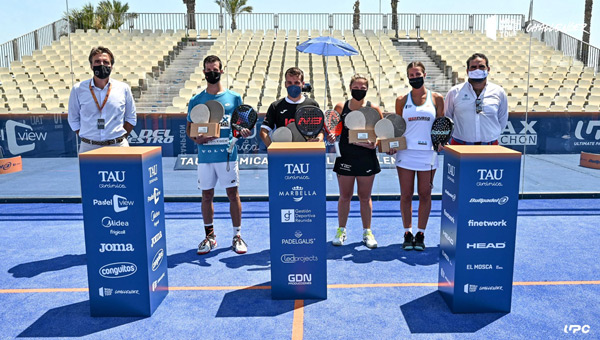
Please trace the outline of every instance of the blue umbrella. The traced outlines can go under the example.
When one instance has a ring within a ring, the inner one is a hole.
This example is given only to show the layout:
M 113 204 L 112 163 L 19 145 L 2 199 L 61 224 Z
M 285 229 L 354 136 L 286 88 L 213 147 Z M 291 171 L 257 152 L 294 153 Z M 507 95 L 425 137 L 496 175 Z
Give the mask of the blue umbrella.
M 300 44 L 296 48 L 299 52 L 308 53 L 326 56 L 344 56 L 357 55 L 358 51 L 348 43 L 329 36 L 322 36 L 311 39 Z M 327 74 L 328 58 L 326 58 L 325 79 L 327 83 Z M 325 102 L 324 109 L 327 106 L 326 93 L 325 94 Z

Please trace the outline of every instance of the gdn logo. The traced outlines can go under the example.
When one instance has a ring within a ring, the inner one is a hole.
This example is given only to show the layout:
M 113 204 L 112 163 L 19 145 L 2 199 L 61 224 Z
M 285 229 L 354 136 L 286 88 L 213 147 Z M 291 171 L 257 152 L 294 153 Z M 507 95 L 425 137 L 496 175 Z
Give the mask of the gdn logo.
M 288 284 L 291 285 L 311 285 L 312 283 L 312 274 L 289 274 L 288 277 Z
M 564 333 L 570 333 L 575 334 L 579 332 L 586 334 L 590 332 L 590 326 L 588 325 L 582 325 L 584 326 L 578 325 L 565 325 L 564 329 Z

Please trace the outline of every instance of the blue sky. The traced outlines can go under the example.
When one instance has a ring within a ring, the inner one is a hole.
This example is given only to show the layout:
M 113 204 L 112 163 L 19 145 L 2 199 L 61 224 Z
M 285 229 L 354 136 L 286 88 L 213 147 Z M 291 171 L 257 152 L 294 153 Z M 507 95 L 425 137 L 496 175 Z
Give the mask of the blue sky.
M 0 44 L 39 28 L 61 18 L 66 8 L 66 0 L 0 0 L 1 9 L 0 16 Z M 399 13 L 438 13 L 495 14 L 507 13 L 528 15 L 529 0 L 474 1 L 458 0 L 436 0 L 414 1 L 399 0 Z M 254 13 L 351 13 L 354 0 L 325 1 L 321 0 L 303 0 L 292 8 L 289 1 L 281 0 L 248 0 L 248 4 L 254 7 Z M 558 0 L 534 0 L 534 18 L 550 25 L 580 24 L 583 20 L 585 0 L 562 1 Z M 132 12 L 147 13 L 184 13 L 186 9 L 182 0 L 128 0 Z M 361 12 L 372 13 L 382 12 L 391 13 L 390 0 L 375 0 L 362 0 L 361 5 Z M 600 47 L 600 3 L 596 3 L 592 17 L 591 44 Z M 196 12 L 216 13 L 219 9 L 213 0 L 196 0 Z M 69 8 L 78 8 L 89 2 L 97 4 L 98 0 L 68 0 Z M 582 32 L 567 32 L 580 39 Z

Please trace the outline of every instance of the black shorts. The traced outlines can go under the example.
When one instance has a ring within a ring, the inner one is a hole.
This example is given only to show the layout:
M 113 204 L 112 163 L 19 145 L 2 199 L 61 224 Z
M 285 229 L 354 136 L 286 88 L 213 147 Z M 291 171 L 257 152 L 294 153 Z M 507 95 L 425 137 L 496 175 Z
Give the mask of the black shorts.
M 335 162 L 333 170 L 335 172 L 339 175 L 352 176 L 369 176 L 377 174 L 381 171 L 380 165 L 376 155 L 372 157 L 363 157 L 359 158 L 351 157 L 338 157 Z

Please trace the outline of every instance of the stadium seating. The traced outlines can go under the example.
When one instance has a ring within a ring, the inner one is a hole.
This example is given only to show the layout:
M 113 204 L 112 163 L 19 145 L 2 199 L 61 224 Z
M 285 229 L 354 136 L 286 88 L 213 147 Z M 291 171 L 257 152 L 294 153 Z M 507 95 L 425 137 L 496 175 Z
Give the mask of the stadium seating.
M 329 108 L 350 97 L 349 80 L 356 72 L 364 75 L 371 81 L 367 99 L 389 112 L 394 112 L 396 97 L 409 91 L 405 68 L 407 64 L 390 38 L 394 36 L 394 32 L 334 30 L 332 36 L 347 42 L 358 50 L 360 54 L 349 57 L 327 57 L 296 52 L 296 46 L 306 40 L 330 32 L 314 29 L 310 30 L 252 30 L 221 33 L 215 30 L 164 31 L 134 31 L 129 32 L 78 30 L 70 36 L 71 42 L 65 37 L 21 60 L 12 62 L 11 68 L 0 68 L 0 113 L 21 112 L 66 112 L 71 84 L 92 77 L 88 59 L 89 45 L 105 45 L 113 49 L 116 59 L 112 77 L 130 84 L 139 94 L 148 87 L 149 79 L 157 76 L 160 69 L 168 66 L 170 60 L 175 57 L 182 41 L 194 42 L 198 41 L 213 42 L 206 54 L 216 54 L 224 60 L 225 74 L 222 79 L 227 87 L 239 93 L 245 102 L 265 112 L 271 102 L 285 95 L 283 74 L 288 67 L 297 66 L 305 71 L 305 81 L 312 83 L 314 89 L 310 96 Z M 466 59 L 475 51 L 473 47 L 476 41 L 477 50 L 489 56 L 491 69 L 490 80 L 503 86 L 509 97 L 509 108 L 513 111 L 524 111 L 527 105 L 533 111 L 554 110 L 561 111 L 592 110 L 598 107 L 600 88 L 595 86 L 596 77 L 592 69 L 535 39 L 531 39 L 532 53 L 530 66 L 528 53 L 530 38 L 523 32 L 491 39 L 480 32 L 440 31 L 420 31 L 422 42 L 455 72 L 456 82 L 464 81 Z M 164 109 L 169 113 L 186 112 L 190 97 L 201 90 L 205 83 L 201 60 L 193 71 L 185 75 L 180 90 L 168 101 L 171 105 Z M 416 38 L 416 32 L 410 30 L 408 37 Z

